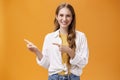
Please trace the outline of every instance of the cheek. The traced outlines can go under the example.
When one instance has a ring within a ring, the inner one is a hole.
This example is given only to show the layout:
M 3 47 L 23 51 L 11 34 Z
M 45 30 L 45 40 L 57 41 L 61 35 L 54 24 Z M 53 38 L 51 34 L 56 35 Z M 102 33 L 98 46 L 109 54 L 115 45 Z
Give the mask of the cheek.
M 68 20 L 71 21 L 72 21 L 72 17 L 69 17 Z
M 63 19 L 60 17 L 58 17 L 57 20 L 58 22 Z
M 72 22 L 72 19 L 69 19 L 69 22 Z
M 59 19 L 57 20 L 59 24 L 62 20 L 60 19 Z
M 74 18 L 71 18 L 71 22 L 73 19 Z

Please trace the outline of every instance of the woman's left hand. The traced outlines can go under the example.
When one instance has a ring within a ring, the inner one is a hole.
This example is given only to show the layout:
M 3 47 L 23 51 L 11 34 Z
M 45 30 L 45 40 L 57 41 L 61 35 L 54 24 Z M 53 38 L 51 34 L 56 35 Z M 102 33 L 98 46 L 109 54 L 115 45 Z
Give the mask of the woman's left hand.
M 60 51 L 63 52 L 68 53 L 69 48 L 70 49 L 68 46 L 57 44 L 59 43 L 54 43 L 52 44 L 58 46 Z
M 75 54 L 73 50 L 69 47 L 64 45 L 61 45 L 57 43 L 54 43 L 52 44 L 58 46 L 60 51 L 63 52 L 68 53 L 68 55 L 72 58 L 74 58 Z

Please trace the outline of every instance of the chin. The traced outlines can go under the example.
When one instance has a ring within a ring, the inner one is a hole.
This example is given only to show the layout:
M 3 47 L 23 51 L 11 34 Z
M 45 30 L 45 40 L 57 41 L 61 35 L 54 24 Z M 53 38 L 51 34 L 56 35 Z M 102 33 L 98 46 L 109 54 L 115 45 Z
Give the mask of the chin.
M 64 28 L 65 28 L 69 26 L 70 25 L 60 25 Z
M 67 28 L 69 26 L 60 26 L 63 28 Z

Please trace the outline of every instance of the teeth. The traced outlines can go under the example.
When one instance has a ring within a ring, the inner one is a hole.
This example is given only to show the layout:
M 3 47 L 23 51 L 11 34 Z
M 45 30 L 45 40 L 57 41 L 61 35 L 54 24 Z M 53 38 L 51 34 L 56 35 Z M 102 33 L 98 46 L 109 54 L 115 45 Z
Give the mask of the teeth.
M 65 25 L 68 23 L 61 23 Z

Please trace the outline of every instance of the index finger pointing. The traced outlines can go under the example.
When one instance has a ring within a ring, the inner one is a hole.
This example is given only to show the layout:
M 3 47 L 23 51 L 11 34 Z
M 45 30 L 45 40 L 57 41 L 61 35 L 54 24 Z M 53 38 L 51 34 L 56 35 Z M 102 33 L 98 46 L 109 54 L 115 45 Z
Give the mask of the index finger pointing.
M 33 44 L 31 42 L 26 39 L 23 40 L 28 44 Z

